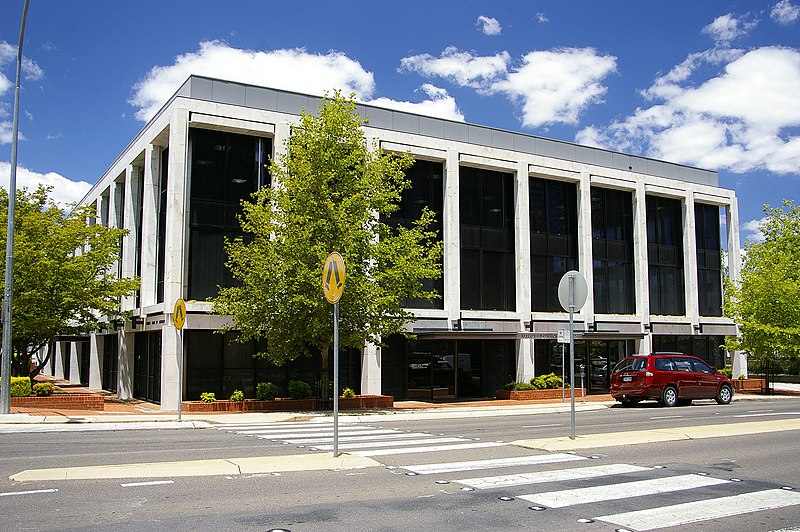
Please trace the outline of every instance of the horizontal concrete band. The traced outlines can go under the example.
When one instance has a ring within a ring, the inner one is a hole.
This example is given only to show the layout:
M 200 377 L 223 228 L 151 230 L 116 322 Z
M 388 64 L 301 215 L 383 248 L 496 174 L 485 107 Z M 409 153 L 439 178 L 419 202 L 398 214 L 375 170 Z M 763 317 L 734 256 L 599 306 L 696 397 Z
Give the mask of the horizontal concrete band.
M 8 477 L 13 481 L 36 481 L 132 478 L 154 478 L 199 476 L 257 474 L 297 471 L 348 469 L 378 466 L 382 465 L 370 458 L 343 454 L 334 458 L 331 452 L 312 454 L 279 456 L 164 462 L 57 468 L 26 470 Z
M 511 442 L 511 444 L 528 448 L 552 451 L 561 451 L 646 443 L 662 442 L 724 437 L 793 430 L 800 430 L 800 419 L 790 419 L 786 420 L 776 420 L 688 427 L 669 428 L 653 430 L 616 432 L 602 434 L 578 435 L 574 440 L 567 437 L 521 440 Z

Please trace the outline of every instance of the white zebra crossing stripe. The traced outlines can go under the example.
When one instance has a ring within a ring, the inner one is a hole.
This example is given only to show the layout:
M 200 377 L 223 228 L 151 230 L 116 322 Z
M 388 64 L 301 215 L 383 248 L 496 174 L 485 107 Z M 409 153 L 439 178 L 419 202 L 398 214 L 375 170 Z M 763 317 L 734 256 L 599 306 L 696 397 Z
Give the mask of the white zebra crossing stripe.
M 338 442 L 357 441 L 384 440 L 388 437 L 386 434 L 372 434 L 374 435 L 358 436 L 341 436 L 338 438 Z M 318 443 L 326 443 L 332 441 L 332 435 L 331 437 L 313 438 L 304 438 L 285 440 L 289 443 L 303 445 Z M 425 433 L 397 433 L 391 435 L 391 438 L 395 440 L 400 439 L 423 438 L 431 436 Z
M 446 473 L 464 471 L 471 471 L 507 467 L 544 464 L 574 461 L 587 460 L 588 458 L 582 456 L 563 453 L 554 453 L 545 455 L 527 456 L 506 458 L 456 462 L 403 466 L 402 468 L 422 475 Z
M 463 449 L 497 447 L 510 445 L 505 442 L 477 442 L 473 443 L 468 443 L 447 445 L 401 448 L 379 449 L 374 449 L 363 451 L 355 451 L 347 454 L 365 457 L 376 456 L 380 456 L 417 453 Z
M 399 444 L 404 445 L 419 445 L 461 442 L 468 441 L 464 439 L 456 437 L 445 437 L 443 438 L 433 438 L 416 440 L 412 440 L 400 442 L 394 441 L 364 442 L 344 444 L 338 446 L 340 450 L 357 449 L 362 449 L 388 447 L 395 446 Z M 318 450 L 332 450 L 334 445 L 315 445 L 314 448 Z
M 591 487 L 548 492 L 536 494 L 519 496 L 518 498 L 552 508 L 557 508 L 575 505 L 643 496 L 698 488 L 729 483 L 731 481 L 693 474 L 664 478 L 652 479 Z
M 628 512 L 597 517 L 595 519 L 618 525 L 624 527 L 642 531 L 668 527 L 672 527 L 755 512 L 791 506 L 800 504 L 800 492 L 777 489 L 768 490 L 706 500 L 692 502 L 657 508 Z
M 478 489 L 489 489 L 503 487 L 587 479 L 613 475 L 633 473 L 650 470 L 650 468 L 625 464 L 610 464 L 590 467 L 548 471 L 489 477 L 472 478 L 453 481 Z M 537 498 L 534 502 L 547 506 L 551 506 L 542 502 Z M 539 497 L 531 495 L 519 497 L 528 500 L 533 500 L 525 497 Z
M 301 438 L 304 436 L 310 436 L 322 437 L 324 436 L 333 437 L 333 430 L 327 430 L 329 431 L 314 433 L 296 432 L 269 434 L 257 433 L 249 434 L 256 436 L 261 439 L 290 439 Z M 388 436 L 400 433 L 400 431 L 390 430 L 385 430 L 381 431 L 375 430 L 360 430 L 358 431 L 339 431 L 340 435 L 356 436 L 365 435 L 372 435 L 378 433 L 384 434 Z

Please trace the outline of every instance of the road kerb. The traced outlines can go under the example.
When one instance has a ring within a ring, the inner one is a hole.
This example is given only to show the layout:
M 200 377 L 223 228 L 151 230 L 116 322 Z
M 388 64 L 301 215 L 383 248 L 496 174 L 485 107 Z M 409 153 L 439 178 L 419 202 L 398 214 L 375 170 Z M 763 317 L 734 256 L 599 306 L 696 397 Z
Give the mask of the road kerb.
M 316 453 L 314 454 L 183 461 L 72 467 L 26 470 L 8 477 L 13 481 L 46 481 L 69 480 L 152 478 L 162 478 L 250 474 L 303 471 L 348 469 L 378 466 L 382 464 L 368 458 L 343 454 L 334 458 L 332 453 Z
M 550 451 L 560 451 L 650 443 L 724 437 L 793 430 L 800 430 L 800 419 L 788 419 L 711 425 L 694 427 L 684 427 L 639 431 L 630 431 L 583 435 L 577 435 L 575 440 L 565 437 L 519 440 L 511 442 L 511 444 L 527 448 Z

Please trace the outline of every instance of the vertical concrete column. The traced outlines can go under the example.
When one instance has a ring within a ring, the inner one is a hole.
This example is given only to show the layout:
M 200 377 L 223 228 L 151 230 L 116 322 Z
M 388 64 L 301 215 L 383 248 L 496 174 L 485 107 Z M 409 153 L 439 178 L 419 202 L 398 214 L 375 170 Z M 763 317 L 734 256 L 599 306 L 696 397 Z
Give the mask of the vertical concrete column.
M 591 211 L 591 191 L 590 174 L 586 172 L 581 172 L 577 196 L 578 251 L 579 269 L 589 287 L 586 301 L 580 312 L 584 317 L 584 324 L 594 323 L 593 265 Z
M 55 369 L 54 378 L 59 379 L 64 379 L 65 351 L 65 343 L 60 341 L 54 341 L 54 347 L 52 356 L 55 357 Z
M 74 341 L 68 342 L 70 346 L 69 351 L 70 382 L 80 383 L 80 367 L 81 367 L 79 343 Z
M 135 333 L 132 332 L 118 331 L 116 338 L 118 345 L 118 376 L 117 389 L 119 399 L 129 399 L 133 398 L 134 361 L 135 353 Z M 110 341 L 111 337 L 105 340 Z
M 516 341 L 517 352 L 516 363 L 516 382 L 526 382 L 535 377 L 534 353 L 534 340 L 531 338 L 521 338 Z M 545 353 L 540 356 L 546 356 Z
M 645 183 L 640 177 L 633 195 L 634 206 L 633 211 L 633 234 L 635 285 L 635 296 L 636 312 L 639 316 L 643 325 L 650 325 L 649 275 L 647 241 L 647 217 Z M 650 351 L 640 351 L 642 354 Z M 646 333 L 647 328 L 643 328 Z
M 730 280 L 736 283 L 741 282 L 741 253 L 738 208 L 738 201 L 734 196 L 726 209 L 727 251 L 727 263 Z M 742 374 L 749 376 L 748 362 L 746 353 L 741 351 L 735 351 L 730 353 L 732 364 L 732 373 L 735 378 Z M 739 333 L 737 324 L 737 335 Z
M 127 279 L 136 276 L 136 258 L 142 252 L 137 247 L 137 240 L 139 229 L 138 218 L 141 198 L 138 198 L 141 177 L 138 168 L 128 164 L 125 173 L 123 215 L 125 228 L 130 232 L 123 238 L 122 259 L 122 276 Z M 121 305 L 122 310 L 132 310 L 135 306 L 136 299 L 134 295 L 123 298 Z
M 367 343 L 362 351 L 361 374 L 361 394 L 368 395 L 380 395 L 382 391 L 381 360 L 381 347 L 372 343 Z
M 165 258 L 164 287 L 164 314 L 171 314 L 177 300 L 186 296 L 187 286 L 185 251 L 188 246 L 188 213 L 189 207 L 188 194 L 189 186 L 188 163 L 188 129 L 189 113 L 186 108 L 174 107 L 170 121 L 169 140 L 169 177 L 167 183 L 167 201 L 165 247 L 167 251 Z M 177 410 L 179 397 L 178 389 L 179 381 L 179 361 L 184 355 L 179 349 L 179 334 L 168 318 L 162 329 L 161 362 L 161 410 Z
M 699 331 L 699 289 L 698 284 L 696 228 L 695 211 L 694 191 L 687 189 L 684 202 L 683 248 L 685 300 L 686 314 L 690 319 L 693 327 L 693 331 Z
M 443 225 L 443 240 L 444 252 L 443 263 L 444 285 L 444 307 L 447 312 L 451 327 L 453 321 L 460 319 L 460 208 L 459 185 L 459 153 L 454 150 L 448 150 L 445 163 L 444 176 Z
M 287 145 L 290 138 L 291 130 L 291 124 L 287 123 L 277 123 L 275 126 L 275 133 L 273 143 L 274 158 L 278 160 L 280 156 L 286 153 L 287 149 Z M 274 181 L 276 176 L 271 176 Z M 274 186 L 277 182 L 277 179 L 273 184 Z
M 103 366 L 104 340 L 104 336 L 94 332 L 89 335 L 89 355 L 90 359 L 89 368 L 89 388 L 98 390 L 103 388 L 102 378 Z
M 158 190 L 161 147 L 148 144 L 145 151 L 144 175 L 143 176 L 144 182 L 142 198 L 142 218 L 141 229 L 142 233 L 141 257 L 141 277 L 140 296 L 141 306 L 144 307 L 155 304 L 156 298 L 156 267 L 158 208 Z

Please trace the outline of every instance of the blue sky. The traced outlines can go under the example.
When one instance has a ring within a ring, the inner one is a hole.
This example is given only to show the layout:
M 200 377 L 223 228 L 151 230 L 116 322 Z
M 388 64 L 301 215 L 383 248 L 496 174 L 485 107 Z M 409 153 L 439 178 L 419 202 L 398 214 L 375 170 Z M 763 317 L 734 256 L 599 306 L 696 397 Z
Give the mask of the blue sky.
M 720 171 L 720 185 L 737 191 L 743 239 L 753 239 L 765 203 L 777 207 L 785 197 L 800 203 L 800 0 L 639 2 L 635 1 L 341 1 L 272 2 L 262 1 L 179 1 L 31 0 L 25 33 L 17 186 L 52 183 L 56 200 L 78 201 L 160 106 L 191 72 L 319 95 L 338 87 L 365 102 L 653 157 Z M 8 183 L 16 53 L 23 0 L 4 0 L 0 28 L 0 183 Z

